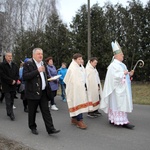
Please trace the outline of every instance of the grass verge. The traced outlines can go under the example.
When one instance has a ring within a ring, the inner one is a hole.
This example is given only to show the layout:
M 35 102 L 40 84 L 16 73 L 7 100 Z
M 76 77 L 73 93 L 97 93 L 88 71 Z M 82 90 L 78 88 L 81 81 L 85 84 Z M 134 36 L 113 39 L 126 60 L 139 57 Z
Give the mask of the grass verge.
M 135 104 L 139 104 L 150 105 L 150 83 L 135 82 L 132 83 L 132 88 L 133 102 Z
M 146 83 L 140 82 L 132 82 L 132 89 L 133 103 L 136 104 L 150 105 L 150 82 Z M 57 95 L 61 95 L 61 91 L 60 86 L 58 92 L 57 90 Z M 104 82 L 103 80 L 102 83 L 102 87 L 104 83 Z

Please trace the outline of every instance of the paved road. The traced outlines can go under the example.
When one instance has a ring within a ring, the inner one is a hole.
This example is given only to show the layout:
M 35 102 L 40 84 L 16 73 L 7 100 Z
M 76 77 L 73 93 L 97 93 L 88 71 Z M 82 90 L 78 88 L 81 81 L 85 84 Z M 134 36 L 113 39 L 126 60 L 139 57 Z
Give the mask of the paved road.
M 16 120 L 12 121 L 6 116 L 5 105 L 4 103 L 0 104 L 0 134 L 15 140 L 21 142 L 26 145 L 37 150 L 149 150 L 150 148 L 150 106 L 134 105 L 134 109 L 133 113 L 129 114 L 129 119 L 131 123 L 135 125 L 135 129 L 131 130 L 123 128 L 113 126 L 108 124 L 107 115 L 103 113 L 102 117 L 92 119 L 87 117 L 84 113 L 84 120 L 88 126 L 88 130 L 81 130 L 70 124 L 70 120 L 67 108 L 67 104 L 64 102 L 62 102 L 60 96 L 57 96 L 56 99 L 57 106 L 59 107 L 59 111 L 51 111 L 53 118 L 55 127 L 62 130 L 59 134 L 49 136 L 46 131 L 42 118 L 41 113 L 37 113 L 37 123 L 38 127 L 39 135 L 33 135 L 28 128 L 27 123 L 27 113 L 23 112 L 22 100 L 18 99 L 15 100 L 15 106 L 17 107 L 14 112 L 15 112 Z

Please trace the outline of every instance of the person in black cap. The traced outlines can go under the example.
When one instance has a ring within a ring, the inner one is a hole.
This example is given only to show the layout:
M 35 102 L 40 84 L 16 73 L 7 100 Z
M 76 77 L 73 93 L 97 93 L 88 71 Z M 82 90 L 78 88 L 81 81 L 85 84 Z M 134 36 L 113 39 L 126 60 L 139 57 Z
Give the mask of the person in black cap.
M 24 112 L 28 112 L 28 106 L 27 99 L 25 97 L 25 83 L 23 79 L 23 67 L 24 63 L 28 61 L 30 59 L 28 58 L 27 58 L 23 61 L 25 62 L 21 62 L 19 70 L 19 78 L 21 82 L 21 84 L 20 84 L 18 92 L 22 95 L 19 97 L 23 100 Z

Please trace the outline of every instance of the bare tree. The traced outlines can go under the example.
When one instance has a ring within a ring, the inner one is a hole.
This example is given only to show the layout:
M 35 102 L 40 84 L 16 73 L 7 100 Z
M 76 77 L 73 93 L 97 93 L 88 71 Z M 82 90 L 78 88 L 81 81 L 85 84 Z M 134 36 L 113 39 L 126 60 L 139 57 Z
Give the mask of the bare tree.
M 59 2 L 56 0 L 51 0 L 51 13 L 53 13 L 58 14 L 57 3 Z
M 35 31 L 40 30 L 38 29 L 43 30 L 47 21 L 48 16 L 49 16 L 52 11 L 52 10 L 56 12 L 57 12 L 56 5 L 56 0 L 32 0 L 30 4 L 30 7 L 28 7 L 29 11 L 28 10 L 29 14 L 29 18 L 28 23 L 29 21 L 29 27 Z
M 19 33 L 22 39 L 22 45 L 23 43 L 23 39 L 24 31 L 29 28 L 36 33 L 38 30 L 42 30 L 43 31 L 49 15 L 53 12 L 57 13 L 57 9 L 56 4 L 57 4 L 57 0 L 1 0 L 0 5 L 0 13 L 2 10 L 3 17 L 3 21 L 4 27 L 0 29 L 4 31 L 2 33 L 1 43 L 3 51 L 11 50 L 12 51 L 15 44 L 16 37 L 18 34 Z
M 28 4 L 28 0 L 3 0 L 3 3 L 1 4 L 3 7 L 4 21 L 4 25 L 5 23 L 3 30 L 2 47 L 4 51 L 11 50 L 12 52 L 13 48 L 17 33 L 23 30 L 23 20 L 25 23 L 26 11 Z

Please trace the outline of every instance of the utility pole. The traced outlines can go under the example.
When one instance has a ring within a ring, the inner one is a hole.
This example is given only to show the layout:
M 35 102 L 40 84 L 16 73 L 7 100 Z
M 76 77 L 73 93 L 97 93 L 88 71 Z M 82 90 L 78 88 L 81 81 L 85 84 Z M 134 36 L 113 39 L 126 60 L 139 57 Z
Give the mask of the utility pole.
M 88 61 L 90 59 L 91 55 L 91 30 L 90 17 L 90 0 L 88 0 L 88 53 L 87 51 Z

